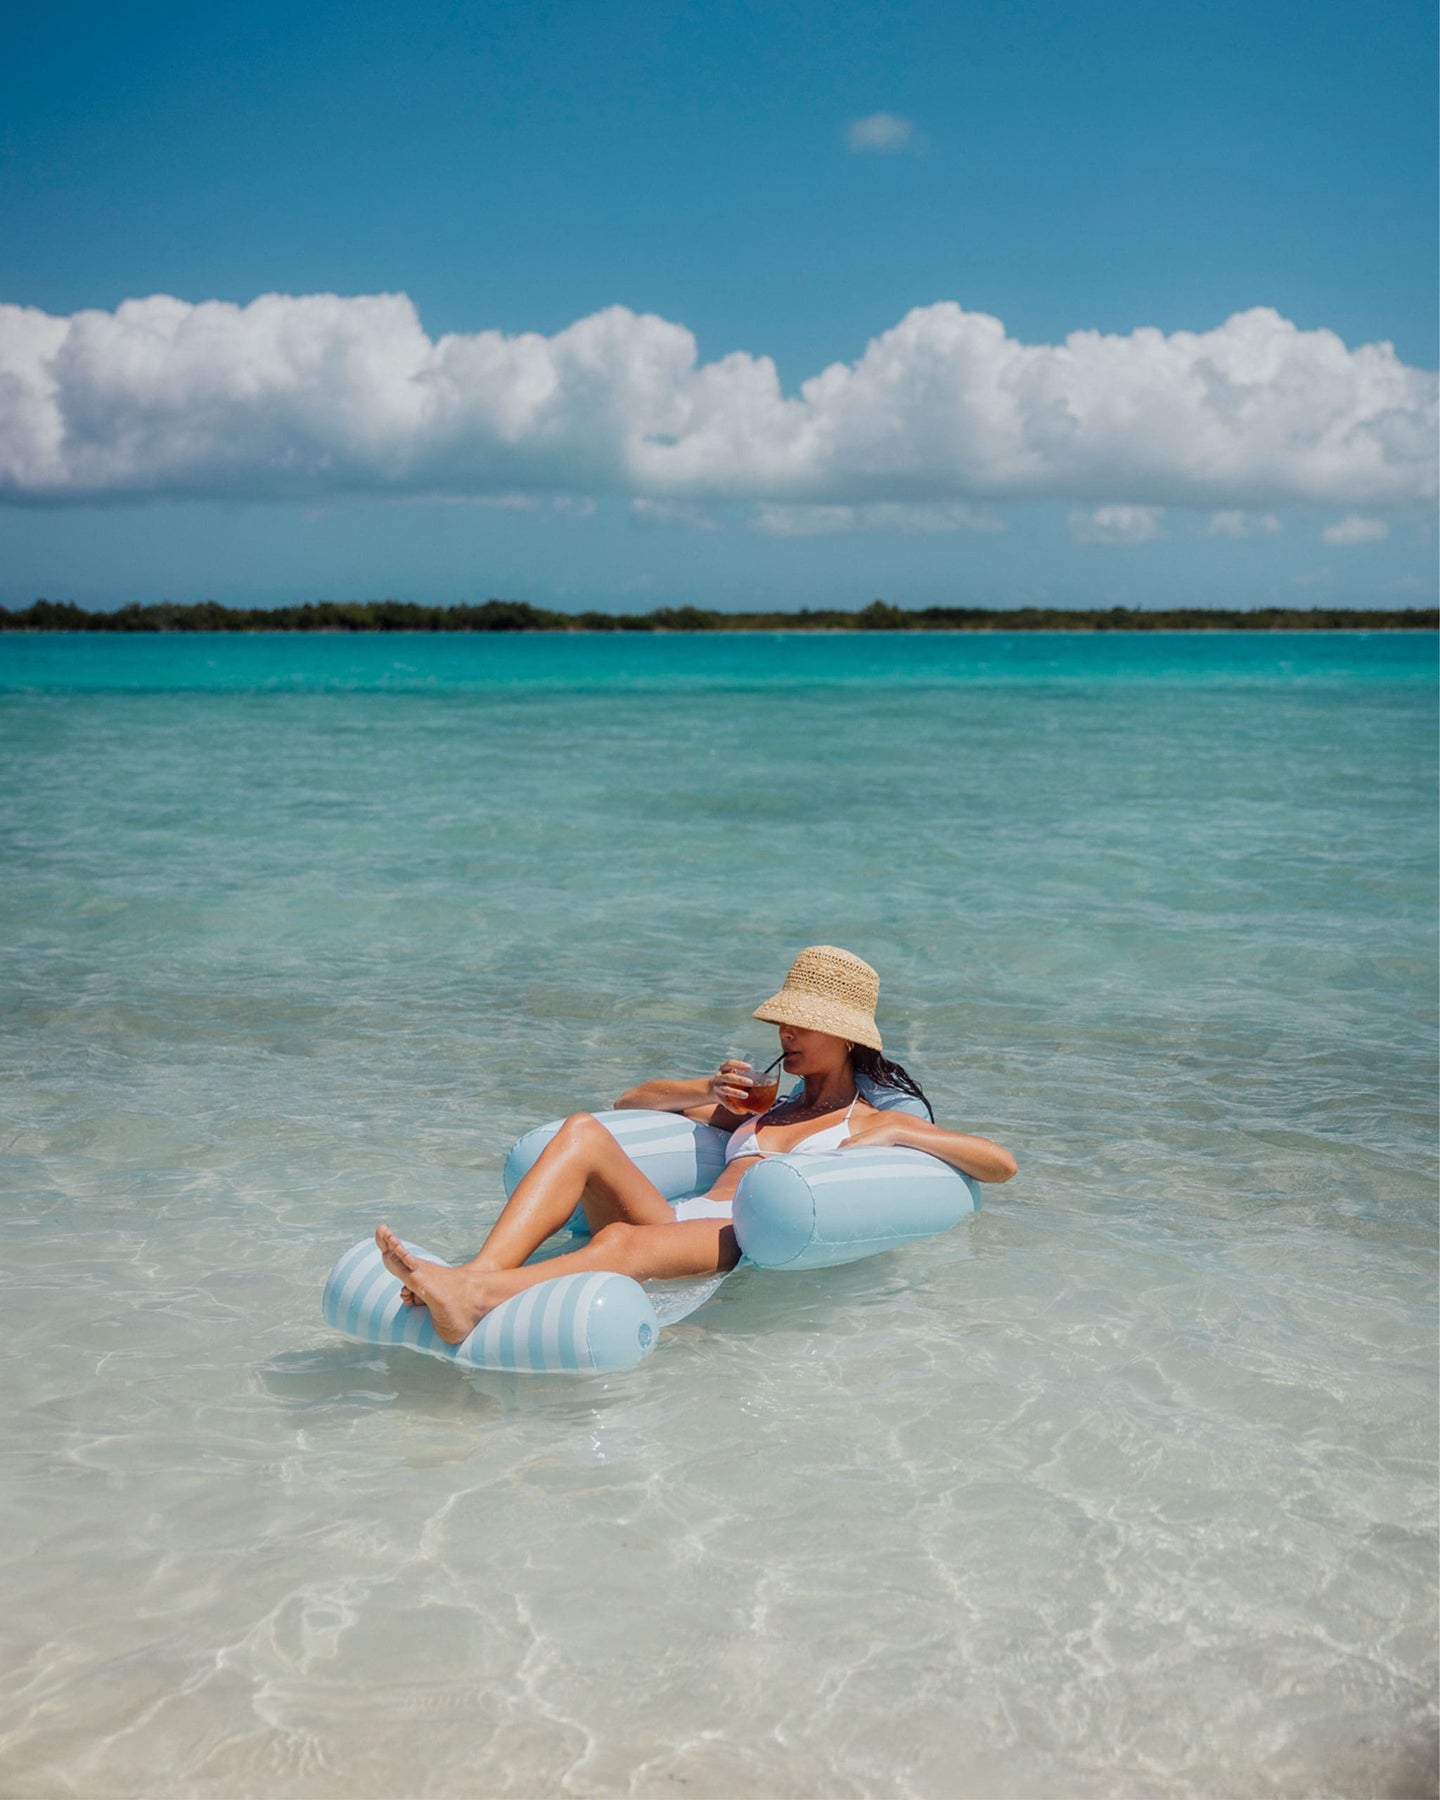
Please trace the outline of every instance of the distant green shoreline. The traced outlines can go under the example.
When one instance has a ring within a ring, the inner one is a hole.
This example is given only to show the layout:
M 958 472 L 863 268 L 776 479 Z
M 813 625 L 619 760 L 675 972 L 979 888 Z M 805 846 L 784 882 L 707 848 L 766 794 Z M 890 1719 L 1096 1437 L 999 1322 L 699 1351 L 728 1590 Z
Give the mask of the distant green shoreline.
M 626 633 L 797 631 L 1033 631 L 1434 630 L 1440 627 L 1440 610 L 1434 607 L 1379 610 L 1330 608 L 1241 610 L 1194 608 L 1160 610 L 1024 608 L 1014 610 L 936 607 L 908 610 L 877 600 L 859 610 L 723 613 L 691 606 L 658 608 L 646 614 L 560 613 L 519 601 L 490 600 L 480 605 L 430 607 L 392 600 L 320 603 L 270 609 L 231 609 L 214 603 L 131 605 L 112 611 L 90 612 L 73 605 L 40 599 L 22 611 L 0 610 L 0 631 L 189 632 L 437 632 Z

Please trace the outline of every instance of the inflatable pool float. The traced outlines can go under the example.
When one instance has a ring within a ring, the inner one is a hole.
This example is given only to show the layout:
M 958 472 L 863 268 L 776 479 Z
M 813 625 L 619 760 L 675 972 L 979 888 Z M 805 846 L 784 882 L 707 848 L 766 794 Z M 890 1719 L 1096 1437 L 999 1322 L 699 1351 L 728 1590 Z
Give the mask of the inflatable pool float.
M 473 1368 L 549 1373 L 608 1372 L 631 1367 L 654 1349 L 661 1328 L 684 1318 L 711 1297 L 726 1275 L 643 1285 L 621 1274 L 596 1272 L 568 1275 L 538 1284 L 492 1310 L 460 1345 L 447 1345 L 435 1333 L 427 1310 L 403 1305 L 398 1281 L 385 1270 L 375 1243 L 367 1239 L 342 1255 L 326 1281 L 322 1310 L 330 1326 L 365 1342 L 410 1348 Z M 980 1184 L 945 1163 L 913 1148 L 844 1148 L 800 1157 L 770 1156 L 746 1171 L 735 1194 L 733 1222 L 744 1265 L 773 1270 L 807 1270 L 856 1261 L 936 1235 L 979 1208 Z M 707 1191 L 722 1169 L 728 1133 L 671 1113 L 627 1109 L 594 1114 L 667 1199 L 674 1201 Z M 507 1198 L 563 1122 L 556 1119 L 521 1136 L 505 1159 L 504 1184 Z M 862 1085 L 862 1097 L 881 1110 L 923 1111 L 911 1097 Z M 568 1249 L 563 1234 L 537 1253 L 534 1262 Z M 574 1235 L 589 1231 L 578 1209 L 566 1229 Z M 442 1260 L 408 1242 L 407 1248 L 427 1260 Z
M 602 1372 L 630 1367 L 651 1351 L 660 1327 L 653 1302 L 642 1285 L 623 1275 L 598 1272 L 566 1276 L 540 1283 L 489 1312 L 461 1344 L 450 1345 L 436 1335 L 428 1309 L 404 1305 L 399 1281 L 386 1270 L 373 1240 L 362 1241 L 340 1258 L 327 1279 L 321 1308 L 328 1324 L 347 1335 L 372 1343 L 413 1349 L 471 1368 L 535 1372 Z M 444 1260 L 406 1240 L 406 1249 L 426 1260 Z

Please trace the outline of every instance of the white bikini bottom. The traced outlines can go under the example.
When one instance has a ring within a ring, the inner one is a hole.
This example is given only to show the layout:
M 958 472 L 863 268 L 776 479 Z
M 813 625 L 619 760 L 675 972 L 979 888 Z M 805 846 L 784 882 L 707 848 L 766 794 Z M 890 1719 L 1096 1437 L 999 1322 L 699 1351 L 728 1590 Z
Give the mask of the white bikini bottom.
M 686 1222 L 699 1219 L 709 1219 L 730 1221 L 732 1217 L 732 1202 L 728 1200 L 714 1200 L 707 1197 L 700 1197 L 672 1202 L 672 1208 L 677 1222 Z

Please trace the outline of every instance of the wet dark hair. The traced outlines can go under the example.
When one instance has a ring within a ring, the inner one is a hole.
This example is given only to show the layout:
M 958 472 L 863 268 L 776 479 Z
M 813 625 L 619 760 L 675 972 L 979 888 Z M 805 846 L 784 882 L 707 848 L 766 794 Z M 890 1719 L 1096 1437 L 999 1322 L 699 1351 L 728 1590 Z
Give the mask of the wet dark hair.
M 894 1090 L 919 1099 L 923 1103 L 932 1122 L 935 1117 L 933 1107 L 918 1083 L 902 1066 L 885 1058 L 879 1051 L 858 1043 L 853 1046 L 851 1061 L 855 1072 L 866 1077 L 874 1086 Z

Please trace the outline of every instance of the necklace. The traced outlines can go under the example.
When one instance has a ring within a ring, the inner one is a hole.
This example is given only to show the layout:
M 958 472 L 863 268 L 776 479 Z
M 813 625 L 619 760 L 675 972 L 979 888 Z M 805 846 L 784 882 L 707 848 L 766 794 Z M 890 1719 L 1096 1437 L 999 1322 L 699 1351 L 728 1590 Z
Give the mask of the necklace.
M 852 1102 L 843 1101 L 827 1102 L 807 1105 L 801 1100 L 790 1099 L 781 1103 L 767 1115 L 774 1123 L 800 1123 L 841 1109 Z

